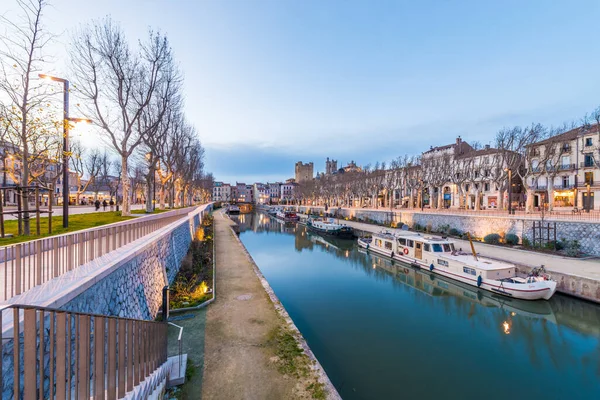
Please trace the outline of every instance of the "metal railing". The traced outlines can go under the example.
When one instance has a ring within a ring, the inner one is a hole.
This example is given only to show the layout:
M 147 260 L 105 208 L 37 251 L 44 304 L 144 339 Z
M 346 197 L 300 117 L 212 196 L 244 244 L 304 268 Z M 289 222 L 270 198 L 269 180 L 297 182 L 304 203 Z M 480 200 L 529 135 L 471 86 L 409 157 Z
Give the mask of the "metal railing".
M 2 332 L 2 361 L 0 379 L 3 384 L 3 393 L 12 392 L 13 399 L 71 399 L 76 398 L 111 399 L 122 398 L 167 361 L 167 324 L 165 323 L 70 312 L 55 309 L 17 305 L 2 309 L 0 316 L 1 322 L 5 321 Z
M 168 324 L 174 327 L 179 329 L 178 337 L 177 342 L 178 340 L 178 375 L 182 377 L 182 370 L 181 372 L 182 366 L 183 354 L 182 339 L 183 331 L 183 327 L 182 327 L 171 322 L 168 322 Z
M 583 168 L 593 168 L 598 166 L 598 164 L 593 160 L 589 160 L 591 161 L 586 161 L 580 162 L 580 167 Z
M 187 215 L 191 208 L 186 208 L 125 221 L 96 228 L 88 229 L 66 234 L 0 247 L 0 299 L 5 301 L 9 299 L 59 276 L 160 229 L 173 222 L 173 217 Z

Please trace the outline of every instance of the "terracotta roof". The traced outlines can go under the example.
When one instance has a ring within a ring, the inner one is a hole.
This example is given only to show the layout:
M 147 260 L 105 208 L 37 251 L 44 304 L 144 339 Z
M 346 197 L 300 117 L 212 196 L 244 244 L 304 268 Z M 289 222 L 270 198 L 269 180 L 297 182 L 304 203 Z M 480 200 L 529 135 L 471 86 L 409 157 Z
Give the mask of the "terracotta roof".
M 528 146 L 536 146 L 553 142 L 568 141 L 573 140 L 582 135 L 589 133 L 594 133 L 598 132 L 599 124 L 588 125 L 587 129 L 583 126 L 572 129 L 568 131 L 534 143 Z
M 462 154 L 457 156 L 456 155 L 456 159 L 472 158 L 473 157 L 489 155 L 498 153 L 500 150 L 496 148 L 494 148 L 488 147 L 490 148 L 485 148 L 477 150 L 473 150 Z

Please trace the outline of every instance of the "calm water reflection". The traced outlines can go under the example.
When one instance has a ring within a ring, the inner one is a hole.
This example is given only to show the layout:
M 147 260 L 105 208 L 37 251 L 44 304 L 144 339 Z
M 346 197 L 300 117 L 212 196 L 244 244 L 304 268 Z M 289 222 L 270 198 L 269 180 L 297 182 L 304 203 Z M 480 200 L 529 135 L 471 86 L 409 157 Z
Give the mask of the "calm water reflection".
M 391 261 L 360 251 L 352 241 L 336 241 L 311 234 L 302 226 L 284 225 L 264 214 L 239 215 L 241 239 L 300 330 L 344 399 L 397 399 L 401 398 L 500 399 L 600 399 L 600 306 L 559 295 L 548 302 L 532 302 L 516 301 L 431 276 L 401 263 Z

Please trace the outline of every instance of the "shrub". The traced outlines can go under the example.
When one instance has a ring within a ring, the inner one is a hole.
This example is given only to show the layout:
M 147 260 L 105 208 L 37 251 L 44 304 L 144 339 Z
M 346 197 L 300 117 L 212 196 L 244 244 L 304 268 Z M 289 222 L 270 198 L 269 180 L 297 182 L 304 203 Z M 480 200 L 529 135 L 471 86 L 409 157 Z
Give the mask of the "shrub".
M 462 232 L 455 228 L 451 228 L 448 233 L 453 236 L 461 237 L 463 234 Z
M 525 247 L 531 247 L 531 243 L 529 239 L 527 237 L 523 237 L 522 240 L 522 245 Z
M 509 245 L 517 245 L 519 242 L 519 238 L 517 235 L 513 234 L 506 234 L 505 239 L 505 243 Z
M 432 225 L 431 223 L 427 223 L 426 227 L 426 231 L 427 233 L 431 233 L 432 231 Z
M 561 242 L 565 250 L 566 255 L 572 257 L 576 257 L 578 256 L 580 252 L 581 246 L 578 240 L 568 240 L 562 239 Z
M 413 230 L 418 231 L 424 230 L 423 229 L 423 228 L 420 224 L 416 223 L 413 226 Z
M 492 233 L 487 235 L 484 237 L 484 242 L 488 244 L 499 244 L 500 242 L 500 235 L 496 233 Z
M 440 225 L 438 229 L 439 232 L 444 234 L 448 234 L 450 230 L 450 225 L 446 224 L 444 225 Z

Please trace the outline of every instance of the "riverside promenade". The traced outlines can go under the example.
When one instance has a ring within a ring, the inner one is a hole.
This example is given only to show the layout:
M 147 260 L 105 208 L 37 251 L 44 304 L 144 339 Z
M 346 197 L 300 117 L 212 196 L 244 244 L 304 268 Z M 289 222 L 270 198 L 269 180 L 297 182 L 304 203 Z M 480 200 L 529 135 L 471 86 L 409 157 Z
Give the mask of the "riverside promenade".
M 216 283 L 218 295 L 206 312 L 204 363 L 201 392 L 203 399 L 266 399 L 339 399 L 338 395 L 315 358 L 311 360 L 312 354 L 299 333 L 277 300 L 260 272 L 231 228 L 235 224 L 221 213 L 215 213 Z M 298 350 L 300 345 L 304 352 Z
M 527 273 L 531 268 L 543 265 L 547 271 L 558 283 L 558 291 L 567 294 L 600 303 L 600 259 L 595 258 L 589 259 L 578 259 L 500 246 L 490 245 L 479 242 L 474 242 L 474 246 L 478 255 L 495 259 L 508 261 L 516 265 Z M 358 230 L 369 233 L 379 232 L 383 229 L 392 232 L 401 232 L 400 229 L 387 228 L 377 225 L 359 222 L 340 220 Z M 470 245 L 468 241 L 453 238 L 459 248 L 470 252 Z M 436 234 L 427 234 L 434 236 Z

